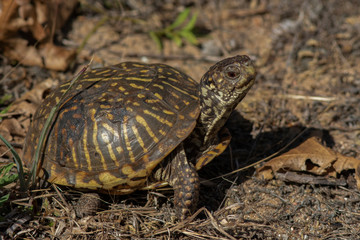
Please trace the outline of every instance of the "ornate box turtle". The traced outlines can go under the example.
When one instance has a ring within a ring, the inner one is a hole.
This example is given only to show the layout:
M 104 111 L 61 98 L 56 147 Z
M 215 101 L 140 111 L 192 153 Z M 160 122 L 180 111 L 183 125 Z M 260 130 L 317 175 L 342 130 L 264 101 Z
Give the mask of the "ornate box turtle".
M 199 84 L 187 75 L 172 67 L 162 64 L 149 64 L 126 62 L 104 68 L 88 71 L 79 78 L 62 99 L 61 97 L 69 86 L 70 81 L 63 84 L 46 98 L 35 114 L 26 138 L 23 157 L 26 165 L 31 166 L 41 130 L 53 106 L 62 101 L 49 130 L 41 157 L 40 175 L 53 183 L 79 188 L 98 190 L 119 194 L 127 194 L 139 189 L 148 189 L 168 185 L 174 188 L 174 202 L 178 215 L 183 219 L 196 207 L 199 190 L 199 180 L 197 171 L 226 149 L 230 141 L 230 134 L 222 127 L 233 110 L 246 94 L 254 83 L 256 72 L 248 56 L 236 56 L 218 62 L 205 73 Z

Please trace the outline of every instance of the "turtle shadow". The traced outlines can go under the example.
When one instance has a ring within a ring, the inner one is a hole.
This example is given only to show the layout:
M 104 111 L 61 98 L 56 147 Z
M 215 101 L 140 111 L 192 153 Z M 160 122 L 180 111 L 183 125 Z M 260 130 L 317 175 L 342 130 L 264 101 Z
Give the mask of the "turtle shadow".
M 327 130 L 315 128 L 307 128 L 301 125 L 279 128 L 269 131 L 265 131 L 257 133 L 253 133 L 253 123 L 242 116 L 238 111 L 234 111 L 225 125 L 229 130 L 232 136 L 231 142 L 229 146 L 223 153 L 198 172 L 202 182 L 200 189 L 200 194 L 199 207 L 205 206 L 209 211 L 215 211 L 223 206 L 227 191 L 233 185 L 240 185 L 248 179 L 253 177 L 255 171 L 255 167 L 250 167 L 232 174 L 229 173 L 248 166 L 257 162 L 279 151 L 285 152 L 299 145 L 312 136 L 316 136 L 320 138 L 324 145 L 331 147 L 335 145 L 334 139 Z M 301 133 L 301 136 L 284 150 L 284 147 Z

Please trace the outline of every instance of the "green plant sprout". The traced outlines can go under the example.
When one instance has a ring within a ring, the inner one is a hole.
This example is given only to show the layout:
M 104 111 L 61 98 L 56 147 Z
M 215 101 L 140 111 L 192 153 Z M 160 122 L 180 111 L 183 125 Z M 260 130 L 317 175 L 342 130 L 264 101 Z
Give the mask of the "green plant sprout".
M 0 167 L 0 188 L 2 188 L 7 185 L 14 182 L 18 179 L 18 174 L 16 174 L 10 173 L 10 170 L 14 167 L 15 163 L 11 163 L 4 166 Z M 9 193 L 0 197 L 0 208 L 9 198 L 10 194 Z
M 151 30 L 149 34 L 153 41 L 155 41 L 159 48 L 159 49 L 163 49 L 163 44 L 161 38 L 166 37 L 174 41 L 176 45 L 180 47 L 183 43 L 183 39 L 184 39 L 194 45 L 198 45 L 198 41 L 193 31 L 194 27 L 197 19 L 198 13 L 193 14 L 190 20 L 185 24 L 185 23 L 188 18 L 191 10 L 187 8 L 179 14 L 173 23 L 169 26 L 163 29 L 152 31 Z
M 5 94 L 4 96 L 0 98 L 0 105 L 4 104 L 5 102 L 10 100 L 12 97 L 12 95 L 10 94 Z M 8 111 L 11 105 L 10 103 L 9 105 L 2 110 L 0 111 L 0 115 L 2 114 L 6 114 Z M 0 120 L 2 120 L 2 117 L 0 117 Z

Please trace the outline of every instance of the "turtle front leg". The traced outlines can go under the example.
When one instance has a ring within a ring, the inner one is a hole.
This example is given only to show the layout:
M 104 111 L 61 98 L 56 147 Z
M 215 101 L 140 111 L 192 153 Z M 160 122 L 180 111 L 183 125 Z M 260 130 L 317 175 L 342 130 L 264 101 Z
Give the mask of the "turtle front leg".
M 171 154 L 171 166 L 170 179 L 169 184 L 173 187 L 174 191 L 174 203 L 178 217 L 183 220 L 188 216 L 194 211 L 197 205 L 199 197 L 199 189 L 200 185 L 199 178 L 198 174 L 193 164 L 189 162 L 186 156 L 182 142 Z

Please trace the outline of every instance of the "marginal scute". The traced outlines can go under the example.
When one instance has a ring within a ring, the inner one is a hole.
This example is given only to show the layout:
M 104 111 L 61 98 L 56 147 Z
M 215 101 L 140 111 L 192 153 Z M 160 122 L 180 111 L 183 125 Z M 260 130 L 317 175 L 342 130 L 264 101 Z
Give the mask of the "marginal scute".
M 99 173 L 98 177 L 103 186 L 104 189 L 107 189 L 112 188 L 117 185 L 118 185 L 119 181 L 119 177 L 115 176 L 109 172 L 107 171 Z
M 124 164 L 121 169 L 122 173 L 128 176 L 133 175 L 134 175 L 135 172 L 132 168 L 130 164 Z

